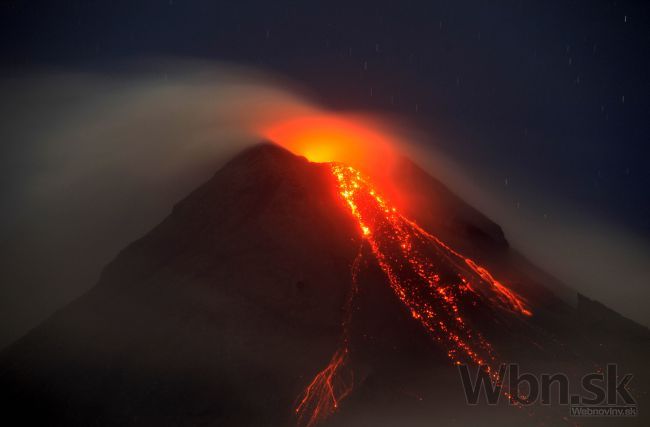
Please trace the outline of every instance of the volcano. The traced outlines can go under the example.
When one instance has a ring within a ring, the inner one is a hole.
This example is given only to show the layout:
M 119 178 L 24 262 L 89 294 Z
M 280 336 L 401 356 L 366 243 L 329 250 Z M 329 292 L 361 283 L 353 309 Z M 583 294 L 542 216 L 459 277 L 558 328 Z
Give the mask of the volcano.
M 365 172 L 339 163 L 314 163 L 268 142 L 243 151 L 180 203 L 164 221 L 118 254 L 92 289 L 0 354 L 0 383 L 7 418 L 48 425 L 210 425 L 261 426 L 370 425 L 374 426 L 572 424 L 566 406 L 467 405 L 455 364 L 473 366 L 499 381 L 498 365 L 513 361 L 532 372 L 567 372 L 576 377 L 612 362 L 636 376 L 631 388 L 641 407 L 647 398 L 650 331 L 577 293 L 536 267 L 510 247 L 501 228 L 407 158 L 399 159 L 389 178 L 401 194 L 408 194 L 411 202 L 397 207 Z M 616 422 L 633 424 L 648 422 L 642 415 Z M 599 425 L 604 420 L 584 419 L 579 423 Z

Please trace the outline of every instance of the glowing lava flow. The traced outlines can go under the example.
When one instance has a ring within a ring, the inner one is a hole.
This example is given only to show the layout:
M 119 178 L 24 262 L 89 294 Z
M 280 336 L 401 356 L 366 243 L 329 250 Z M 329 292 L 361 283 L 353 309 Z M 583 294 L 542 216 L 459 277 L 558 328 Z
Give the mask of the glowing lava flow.
M 303 425 L 310 427 L 316 424 L 321 420 L 326 418 L 334 412 L 338 407 L 339 402 L 346 397 L 352 391 L 353 383 L 352 371 L 347 366 L 349 359 L 347 347 L 343 347 L 336 352 L 332 357 L 326 368 L 319 372 L 305 390 L 301 400 L 295 411 L 298 417 L 298 425 Z
M 359 225 L 364 238 L 369 244 L 376 259 L 398 297 L 407 306 L 411 313 L 429 332 L 437 342 L 445 346 L 448 356 L 457 364 L 471 362 L 485 367 L 491 373 L 495 373 L 490 363 L 493 359 L 491 345 L 477 332 L 471 331 L 462 315 L 461 304 L 474 304 L 485 297 L 503 309 L 525 315 L 531 315 L 521 298 L 494 279 L 487 270 L 453 250 L 441 241 L 398 212 L 396 208 L 391 206 L 355 168 L 333 163 L 332 171 L 337 180 L 340 193 Z
M 357 277 L 362 254 L 362 248 L 360 248 L 357 256 L 352 266 L 352 285 L 344 309 L 345 314 L 342 325 L 342 341 L 341 346 L 334 354 L 326 367 L 318 373 L 304 391 L 295 410 L 299 426 L 312 427 L 335 412 L 338 408 L 339 402 L 349 395 L 353 388 L 354 377 L 353 372 L 349 365 L 349 326 L 352 316 L 352 304 L 357 291 Z
M 484 268 L 452 249 L 443 242 L 401 214 L 380 195 L 369 181 L 354 168 L 332 162 L 331 170 L 338 184 L 338 190 L 359 226 L 363 240 L 368 244 L 373 255 L 396 295 L 439 346 L 443 348 L 454 364 L 469 364 L 481 366 L 495 381 L 500 381 L 496 359 L 492 346 L 472 324 L 471 314 L 478 312 L 488 315 L 500 311 L 519 316 L 531 316 L 531 312 L 521 298 L 498 281 Z M 307 426 L 312 426 L 335 411 L 340 401 L 350 393 L 352 385 L 344 368 L 349 360 L 346 325 L 349 320 L 348 316 L 344 322 L 344 346 L 335 353 L 327 367 L 318 374 L 307 388 L 297 409 L 299 420 L 307 420 Z M 354 277 L 358 267 L 353 267 Z M 356 276 L 352 279 L 356 288 Z

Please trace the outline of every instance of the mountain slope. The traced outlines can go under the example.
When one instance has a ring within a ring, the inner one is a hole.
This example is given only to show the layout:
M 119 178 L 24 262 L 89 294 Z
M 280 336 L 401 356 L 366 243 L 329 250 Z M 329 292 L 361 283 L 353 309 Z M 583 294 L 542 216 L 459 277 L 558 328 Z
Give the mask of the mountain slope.
M 150 422 L 176 424 L 181 415 L 186 423 L 218 419 L 257 424 L 271 413 L 283 420 L 291 412 L 285 401 L 294 399 L 299 390 L 292 387 L 303 373 L 318 368 L 338 339 L 340 306 L 349 285 L 348 259 L 354 256 L 353 226 L 343 210 L 331 209 L 336 203 L 328 172 L 273 146 L 265 145 L 245 152 L 222 169 L 212 179 L 174 207 L 172 214 L 151 232 L 122 251 L 105 270 L 96 288 L 63 310 L 4 352 L 1 361 L 4 399 L 19 405 L 36 391 L 49 406 L 39 415 L 27 410 L 26 415 L 58 416 L 65 425 L 69 419 L 85 425 L 96 418 L 123 423 L 134 413 Z
M 3 402 L 26 422 L 67 425 L 295 425 L 294 410 L 303 389 L 328 362 L 342 340 L 342 320 L 349 316 L 350 367 L 354 374 L 354 392 L 329 422 L 344 425 L 402 421 L 406 426 L 456 422 L 467 423 L 488 411 L 497 421 L 518 425 L 527 415 L 512 408 L 467 411 L 457 375 L 442 349 L 436 346 L 397 298 L 361 238 L 359 228 L 342 201 L 329 166 L 311 163 L 274 145 L 262 144 L 242 153 L 217 172 L 215 176 L 175 206 L 170 216 L 145 236 L 128 246 L 106 267 L 96 287 L 24 337 L 0 355 L 0 376 Z M 604 310 L 577 310 L 554 296 L 538 279 L 517 267 L 518 259 L 509 249 L 500 227 L 473 209 L 412 163 L 400 169 L 398 183 L 436 202 L 417 219 L 427 230 L 449 237 L 500 276 L 529 302 L 535 314 L 525 321 L 510 322 L 508 317 L 494 317 L 486 307 L 470 314 L 481 329 L 511 360 L 531 360 L 544 367 L 559 363 L 587 369 L 592 360 L 615 361 L 623 349 L 634 349 L 635 354 L 620 360 L 635 367 L 648 353 L 648 331 L 618 318 L 614 329 L 598 333 L 598 342 L 587 328 L 594 324 L 594 311 L 601 323 L 617 316 Z M 347 305 L 352 287 L 359 289 L 351 307 Z M 357 275 L 350 274 L 356 259 L 359 263 Z

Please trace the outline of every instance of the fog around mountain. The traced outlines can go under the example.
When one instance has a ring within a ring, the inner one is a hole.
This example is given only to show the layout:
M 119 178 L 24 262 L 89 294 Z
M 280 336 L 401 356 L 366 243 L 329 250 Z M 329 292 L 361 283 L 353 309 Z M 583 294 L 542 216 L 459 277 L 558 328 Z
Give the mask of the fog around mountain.
M 168 213 L 174 203 L 209 176 L 235 152 L 260 140 L 259 124 L 323 110 L 305 88 L 266 73 L 222 63 L 194 62 L 170 58 L 137 64 L 124 64 L 111 73 L 57 69 L 37 69 L 19 77 L 5 75 L 0 82 L 2 123 L 2 196 L 7 208 L 2 211 L 2 281 L 0 347 L 8 344 L 88 289 L 97 281 L 100 271 L 122 247 L 148 231 Z M 591 213 L 551 200 L 538 201 L 534 190 L 520 188 L 521 197 L 516 206 L 504 201 L 500 188 L 484 188 L 480 168 L 465 168 L 462 159 L 448 158 L 444 152 L 421 149 L 428 137 L 395 118 L 382 120 L 390 129 L 423 166 L 503 227 L 509 242 L 573 288 L 598 299 L 641 323 L 648 324 L 646 277 L 650 276 L 647 244 Z M 545 206 L 552 205 L 562 215 L 545 216 Z

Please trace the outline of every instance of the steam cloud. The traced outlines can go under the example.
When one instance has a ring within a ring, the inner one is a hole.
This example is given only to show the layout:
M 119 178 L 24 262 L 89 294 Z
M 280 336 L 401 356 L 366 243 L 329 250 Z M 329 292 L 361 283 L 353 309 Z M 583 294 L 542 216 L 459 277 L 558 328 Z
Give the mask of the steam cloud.
M 104 73 L 57 71 L 44 71 L 0 78 L 0 137 L 3 141 L 1 161 L 3 209 L 0 214 L 0 259 L 0 349 L 67 303 L 96 283 L 101 268 L 125 245 L 142 235 L 167 215 L 172 205 L 215 172 L 221 164 L 244 147 L 260 140 L 259 127 L 297 115 L 314 113 L 323 110 L 293 84 L 265 73 L 222 63 L 190 62 L 161 60 Z M 562 218 L 542 222 L 533 202 L 534 194 L 521 194 L 522 210 L 506 205 L 497 189 L 487 189 L 475 184 L 454 162 L 427 149 L 428 168 L 441 180 L 504 227 L 510 242 L 576 289 L 599 300 L 639 322 L 650 324 L 643 302 L 647 300 L 647 279 L 650 275 L 650 251 L 645 243 L 610 225 L 587 220 L 573 207 L 564 207 Z M 393 126 L 403 140 L 413 141 L 412 152 L 425 137 L 404 126 Z
M 132 64 L 110 73 L 79 73 L 63 71 L 45 71 L 0 79 L 0 113 L 3 117 L 0 134 L 3 143 L 1 160 L 3 209 L 1 213 L 0 271 L 2 275 L 0 293 L 0 348 L 22 335 L 53 312 L 91 287 L 97 280 L 102 267 L 112 259 L 121 248 L 144 234 L 170 212 L 172 205 L 212 175 L 222 164 L 244 147 L 260 140 L 257 127 L 281 119 L 287 115 L 308 114 L 316 109 L 295 88 L 270 75 L 229 64 L 158 59 L 147 63 Z

